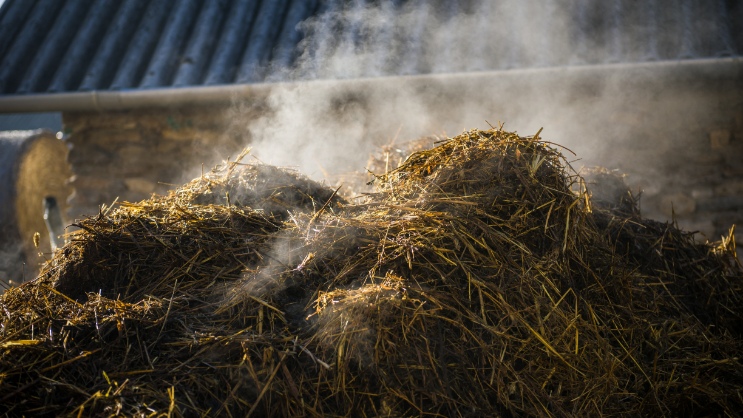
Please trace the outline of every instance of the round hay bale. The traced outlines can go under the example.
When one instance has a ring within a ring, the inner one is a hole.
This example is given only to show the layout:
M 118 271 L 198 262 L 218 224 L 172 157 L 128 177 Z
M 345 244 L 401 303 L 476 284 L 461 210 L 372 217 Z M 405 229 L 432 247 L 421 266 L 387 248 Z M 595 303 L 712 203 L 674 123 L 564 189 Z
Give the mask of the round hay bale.
M 51 253 L 50 239 L 44 219 L 43 199 L 47 197 L 54 197 L 59 204 L 60 210 L 64 215 L 67 208 L 66 199 L 72 191 L 66 180 L 72 175 L 66 161 L 67 149 L 64 143 L 49 131 L 36 130 L 34 131 L 0 131 L 0 176 L 4 183 L 0 190 L 0 235 L 5 238 L 0 243 L 0 283 L 18 282 L 35 277 L 44 258 L 39 258 L 38 253 Z M 36 232 L 40 233 L 39 248 L 35 248 L 33 237 Z

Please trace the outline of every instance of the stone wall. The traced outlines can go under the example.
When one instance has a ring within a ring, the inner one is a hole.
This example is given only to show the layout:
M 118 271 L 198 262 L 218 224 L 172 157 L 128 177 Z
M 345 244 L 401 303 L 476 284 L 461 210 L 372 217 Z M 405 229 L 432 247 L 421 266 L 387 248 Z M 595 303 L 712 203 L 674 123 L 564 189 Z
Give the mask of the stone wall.
M 736 225 L 735 237 L 737 243 L 743 244 L 743 104 L 737 105 L 732 101 L 720 103 L 726 109 L 719 109 L 710 117 L 680 121 L 676 125 L 679 129 L 667 127 L 664 133 L 651 123 L 645 123 L 645 135 L 638 135 L 639 140 L 647 144 L 615 149 L 613 158 L 608 158 L 604 164 L 626 174 L 626 182 L 634 192 L 640 192 L 640 199 L 643 216 L 662 221 L 676 221 L 681 229 L 697 232 L 696 238 L 701 241 L 716 241 L 729 234 L 731 226 Z M 742 244 L 739 253 L 743 259 Z
M 483 127 L 483 121 L 506 121 L 506 129 L 517 129 L 522 134 L 532 134 L 543 125 L 545 138 L 573 149 L 577 154 L 573 167 L 600 165 L 627 174 L 626 181 L 634 193 L 641 192 L 641 211 L 646 217 L 662 221 L 675 220 L 683 230 L 698 231 L 698 240 L 719 240 L 735 223 L 739 228 L 735 238 L 743 245 L 743 100 L 743 62 L 727 60 L 721 63 L 685 63 L 553 70 L 393 79 L 304 84 L 290 92 L 276 94 L 273 101 L 294 111 L 284 113 L 295 118 L 302 108 L 313 107 L 315 112 L 299 121 L 265 118 L 280 106 L 269 100 L 258 105 L 236 105 L 110 112 L 67 113 L 62 116 L 66 137 L 70 146 L 69 161 L 73 171 L 70 219 L 98 213 L 100 205 L 115 201 L 136 201 L 167 190 L 199 175 L 199 171 L 238 153 L 251 140 L 248 136 L 250 122 L 259 119 L 279 127 L 284 123 L 295 130 L 280 133 L 344 150 L 347 143 L 383 144 L 396 137 L 399 141 L 444 132 L 454 135 L 468 128 Z M 356 130 L 340 129 L 349 120 L 363 128 Z M 330 126 L 319 135 L 309 133 L 316 126 Z M 339 138 L 329 138 L 329 132 L 338 134 Z M 349 100 L 359 106 L 344 106 Z
M 733 224 L 737 225 L 736 241 L 743 245 L 743 112 L 736 117 L 737 123 L 732 126 L 723 126 L 710 130 L 705 137 L 701 137 L 697 149 L 686 149 L 691 164 L 677 166 L 674 175 L 668 178 L 654 202 L 658 205 L 658 209 L 666 219 L 676 218 L 681 226 L 686 230 L 699 231 L 702 236 L 711 240 L 716 240 L 727 233 Z
M 234 121 L 236 110 L 224 107 L 177 109 L 150 109 L 116 112 L 84 112 L 63 114 L 64 134 L 70 148 L 68 158 L 73 174 L 69 182 L 75 190 L 70 199 L 69 220 L 96 214 L 102 204 L 110 205 L 114 200 L 135 202 L 147 198 L 153 193 L 162 193 L 199 175 L 202 165 L 208 171 L 214 164 L 238 153 L 246 141 L 244 131 L 236 128 Z M 239 119 L 245 118 L 249 112 L 243 112 Z

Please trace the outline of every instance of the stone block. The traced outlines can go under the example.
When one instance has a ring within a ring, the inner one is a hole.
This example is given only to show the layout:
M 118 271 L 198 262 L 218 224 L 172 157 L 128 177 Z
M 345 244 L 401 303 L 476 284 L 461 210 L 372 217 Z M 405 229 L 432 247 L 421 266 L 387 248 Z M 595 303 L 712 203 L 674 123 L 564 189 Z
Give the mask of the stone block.
M 730 211 L 741 211 L 743 214 L 743 196 L 737 196 L 734 195 L 730 196 L 718 196 L 708 199 L 697 201 L 697 210 L 718 213 Z
M 714 194 L 718 196 L 743 196 L 743 179 L 739 179 L 735 180 L 731 179 L 724 182 L 714 187 Z
M 718 130 L 714 130 L 709 133 L 710 147 L 714 150 L 718 150 L 723 149 L 729 145 L 732 137 L 731 132 L 732 131 L 719 129 Z
M 158 153 L 167 153 L 178 152 L 179 149 L 188 148 L 188 146 L 182 142 L 178 141 L 168 140 L 160 138 L 151 142 L 154 147 L 154 151 Z
M 679 178 L 678 184 L 684 184 L 706 182 L 712 179 L 720 178 L 722 171 L 722 165 L 716 165 L 690 164 L 682 170 L 677 171 L 674 176 Z
M 99 166 L 109 164 L 113 161 L 113 157 L 112 153 L 99 147 L 93 145 L 87 146 L 80 144 L 72 147 L 67 156 L 67 161 L 70 165 L 73 172 L 77 172 L 76 168 L 80 166 Z
M 137 118 L 132 116 L 131 112 L 124 111 L 120 112 L 67 112 L 63 113 L 63 124 L 66 130 L 72 132 L 77 132 L 87 130 L 109 129 L 113 126 L 122 129 L 135 129 L 138 125 Z
M 725 167 L 722 169 L 722 173 L 723 177 L 728 178 L 743 178 L 743 165 L 741 166 L 729 166 Z
M 736 132 L 743 133 L 743 111 L 738 111 L 735 116 L 735 128 Z
M 204 142 L 216 142 L 220 134 L 214 131 L 190 128 L 182 128 L 180 129 L 163 129 L 161 132 L 162 138 L 170 140 L 183 141 L 198 140 Z
M 90 138 L 101 146 L 105 146 L 111 148 L 121 144 L 138 143 L 142 141 L 143 137 L 140 131 L 136 129 L 103 129 L 91 132 Z
M 158 189 L 158 184 L 148 179 L 140 177 L 133 178 L 124 179 L 124 183 L 129 191 L 140 194 L 145 195 L 150 195 Z
M 706 165 L 715 165 L 723 163 L 725 160 L 724 156 L 720 153 L 716 152 L 708 153 L 710 152 L 701 152 L 703 153 L 698 153 L 692 157 L 692 161 L 697 164 Z
M 93 190 L 108 189 L 112 188 L 113 184 L 113 180 L 107 177 L 101 176 L 94 176 L 78 175 L 80 174 L 71 176 L 68 182 L 74 189 L 79 190 Z
M 153 151 L 150 147 L 143 144 L 128 144 L 119 148 L 116 153 L 119 160 L 125 163 L 133 162 L 152 159 L 153 155 Z
M 112 168 L 108 175 L 113 177 L 120 178 L 149 177 L 155 171 L 155 167 L 151 161 L 146 160 L 130 161 L 122 160 Z
M 714 190 L 710 187 L 703 187 L 705 188 L 692 189 L 690 192 L 690 196 L 697 201 L 712 198 L 714 194 Z

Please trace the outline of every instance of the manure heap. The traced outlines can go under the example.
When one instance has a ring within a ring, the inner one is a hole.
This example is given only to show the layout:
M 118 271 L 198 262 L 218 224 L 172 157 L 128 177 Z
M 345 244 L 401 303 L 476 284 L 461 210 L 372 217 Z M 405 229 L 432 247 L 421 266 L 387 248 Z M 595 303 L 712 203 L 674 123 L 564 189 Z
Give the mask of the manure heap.
M 743 299 L 743 273 L 731 238 L 703 246 L 673 225 L 641 218 L 634 198 L 626 189 L 602 199 L 570 167 L 554 144 L 497 129 L 468 131 L 429 150 L 415 152 L 396 169 L 375 177 L 376 191 L 353 205 L 329 189 L 296 173 L 275 167 L 228 162 L 172 192 L 137 203 L 123 203 L 77 223 L 80 228 L 44 267 L 36 280 L 8 290 L 1 298 L 0 413 L 16 416 L 367 416 L 735 416 L 743 410 Z M 611 184 L 611 175 L 600 171 L 595 177 Z

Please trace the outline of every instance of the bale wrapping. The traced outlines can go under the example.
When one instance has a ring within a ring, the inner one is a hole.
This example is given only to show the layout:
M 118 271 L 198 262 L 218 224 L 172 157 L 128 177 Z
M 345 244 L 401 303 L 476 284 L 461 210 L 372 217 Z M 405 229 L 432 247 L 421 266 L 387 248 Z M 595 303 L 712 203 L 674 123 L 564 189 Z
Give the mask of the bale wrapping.
M 398 168 L 374 177 L 377 191 L 354 203 L 297 173 L 273 167 L 230 162 L 166 195 L 107 209 L 78 223 L 80 230 L 44 268 L 37 280 L 8 291 L 0 300 L 4 313 L 0 335 L 0 404 L 12 415 L 143 416 L 166 414 L 173 416 L 656 416 L 735 415 L 742 409 L 742 270 L 731 239 L 703 245 L 673 225 L 642 218 L 629 191 L 617 205 L 594 203 L 585 181 L 571 169 L 554 143 L 494 129 L 469 131 L 408 157 Z

